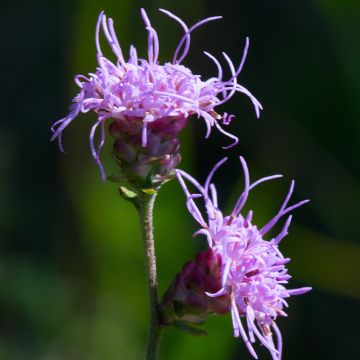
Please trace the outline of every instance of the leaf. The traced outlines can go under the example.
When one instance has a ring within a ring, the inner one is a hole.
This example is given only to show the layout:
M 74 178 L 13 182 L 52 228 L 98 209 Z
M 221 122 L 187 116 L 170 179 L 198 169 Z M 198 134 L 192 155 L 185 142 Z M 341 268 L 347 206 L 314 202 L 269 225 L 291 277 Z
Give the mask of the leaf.
M 149 188 L 147 189 L 142 189 L 143 192 L 148 195 L 153 195 L 157 194 L 157 190 L 156 190 L 153 188 Z
M 139 193 L 137 193 L 126 186 L 120 186 L 119 188 L 119 192 L 122 197 L 126 200 L 131 202 L 132 203 L 136 206 L 137 206 L 138 194 Z
M 189 325 L 183 322 L 179 321 L 178 321 L 171 324 L 175 327 L 186 333 L 187 333 L 193 336 L 206 336 L 209 334 L 204 330 L 200 329 Z

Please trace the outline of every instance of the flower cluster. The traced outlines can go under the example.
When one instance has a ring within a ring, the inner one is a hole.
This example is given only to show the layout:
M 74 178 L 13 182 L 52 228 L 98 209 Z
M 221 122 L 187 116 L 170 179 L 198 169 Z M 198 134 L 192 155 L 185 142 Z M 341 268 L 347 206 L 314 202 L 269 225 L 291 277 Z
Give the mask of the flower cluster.
M 158 60 L 159 54 L 159 41 L 157 33 L 153 27 L 144 9 L 140 10 L 148 35 L 148 59 L 139 59 L 135 46 L 130 46 L 130 57 L 126 60 L 116 35 L 112 18 L 107 18 L 102 11 L 97 21 L 95 41 L 96 45 L 98 66 L 95 72 L 87 76 L 79 75 L 75 76 L 75 81 L 81 90 L 74 98 L 68 115 L 54 123 L 52 140 L 57 139 L 62 150 L 61 137 L 64 129 L 76 118 L 79 113 L 85 113 L 91 110 L 97 113 L 98 119 L 92 127 L 90 134 L 90 144 L 92 155 L 99 166 L 104 180 L 105 174 L 100 159 L 100 152 L 103 146 L 105 138 L 105 120 L 112 119 L 115 123 L 126 123 L 126 129 L 131 136 L 135 135 L 143 148 L 147 147 L 151 133 L 156 133 L 158 124 L 163 128 L 163 122 L 168 124 L 169 137 L 176 127 L 177 133 L 186 123 L 186 119 L 192 115 L 203 118 L 207 127 L 206 138 L 210 135 L 213 126 L 233 140 L 232 144 L 224 148 L 235 145 L 238 141 L 237 137 L 227 132 L 221 127 L 219 120 L 223 119 L 223 124 L 227 125 L 234 116 L 226 113 L 222 116 L 215 112 L 214 108 L 226 102 L 237 92 L 242 92 L 249 97 L 254 106 L 257 116 L 262 108 L 260 103 L 256 99 L 248 90 L 238 83 L 237 78 L 243 67 L 247 52 L 249 43 L 247 39 L 240 65 L 236 68 L 227 54 L 223 53 L 224 58 L 230 69 L 231 75 L 229 79 L 223 81 L 223 70 L 219 61 L 211 53 L 204 52 L 215 64 L 217 68 L 217 75 L 204 81 L 196 74 L 182 64 L 189 50 L 191 40 L 190 35 L 193 30 L 206 23 L 221 18 L 220 16 L 210 17 L 200 21 L 189 27 L 179 18 L 167 10 L 159 9 L 164 13 L 179 23 L 185 32 L 175 51 L 173 61 L 160 65 Z M 104 56 L 100 46 L 100 33 L 101 29 L 110 47 L 116 58 L 116 62 L 112 62 Z M 95 134 L 99 127 L 100 133 L 99 143 L 95 145 Z M 120 124 L 120 128 L 125 127 Z
M 182 27 L 184 34 L 176 47 L 172 61 L 163 64 L 159 63 L 159 38 L 144 9 L 140 10 L 148 35 L 147 59 L 139 58 L 135 47 L 131 45 L 126 59 L 117 37 L 112 19 L 101 12 L 96 25 L 95 39 L 98 66 L 95 72 L 74 77 L 80 91 L 74 98 L 68 115 L 54 123 L 52 140 L 58 139 L 60 148 L 63 152 L 62 137 L 63 131 L 79 114 L 94 111 L 97 115 L 97 119 L 90 132 L 90 149 L 105 181 L 106 175 L 99 157 L 105 141 L 105 122 L 110 119 L 109 133 L 114 140 L 113 152 L 123 175 L 117 180 L 125 182 L 125 194 L 138 195 L 140 190 L 147 194 L 152 194 L 175 173 L 186 196 L 188 209 L 201 228 L 195 235 L 205 235 L 210 248 L 185 265 L 165 294 L 159 306 L 159 321 L 164 325 L 179 323 L 199 324 L 210 314 L 223 314 L 230 311 L 235 337 L 241 336 L 253 357 L 258 358 L 252 344 L 258 339 L 270 352 L 273 360 L 281 360 L 282 346 L 281 334 L 275 322 L 277 316 L 286 316 L 284 308 L 288 306 L 286 299 L 292 295 L 299 295 L 309 291 L 309 287 L 290 289 L 285 288 L 291 276 L 287 273 L 286 265 L 290 259 L 283 256 L 279 249 L 279 243 L 287 235 L 292 216 L 289 215 L 280 233 L 269 240 L 264 240 L 265 236 L 281 218 L 309 200 L 304 200 L 293 205 L 288 206 L 294 187 L 294 181 L 278 213 L 260 229 L 252 223 L 252 210 L 244 217 L 242 210 L 252 189 L 261 183 L 282 176 L 276 175 L 262 178 L 252 183 L 245 160 L 240 157 L 245 179 L 245 186 L 230 215 L 224 216 L 218 207 L 217 191 L 211 179 L 226 158 L 216 164 L 203 185 L 184 171 L 175 170 L 181 160 L 178 134 L 186 126 L 189 116 L 195 116 L 206 121 L 206 139 L 214 126 L 233 141 L 225 149 L 238 144 L 238 138 L 223 129 L 222 125 L 228 125 L 235 115 L 219 114 L 214 109 L 230 100 L 237 91 L 248 96 L 258 117 L 262 106 L 252 94 L 237 82 L 247 55 L 249 41 L 247 37 L 240 65 L 236 67 L 226 53 L 222 53 L 225 62 L 229 68 L 229 79 L 224 79 L 221 62 L 209 52 L 203 52 L 216 65 L 217 75 L 205 80 L 182 64 L 189 51 L 192 31 L 210 21 L 219 20 L 220 16 L 206 18 L 189 27 L 179 18 L 167 10 L 159 10 L 174 20 Z M 104 57 L 100 44 L 101 31 L 116 58 L 114 62 Z M 196 198 L 203 198 L 206 211 L 206 219 L 196 204 Z M 199 193 L 190 193 L 184 180 L 190 182 Z M 277 335 L 273 340 L 272 332 Z
M 245 160 L 240 156 L 245 178 L 245 186 L 230 215 L 224 216 L 218 208 L 217 194 L 212 178 L 217 169 L 225 162 L 226 158 L 217 163 L 208 176 L 204 185 L 199 184 L 193 177 L 181 170 L 177 170 L 177 176 L 186 195 L 188 210 L 201 227 L 194 235 L 202 234 L 206 236 L 209 246 L 213 251 L 215 255 L 220 255 L 222 264 L 221 287 L 215 292 L 206 292 L 209 297 L 218 297 L 226 294 L 229 298 L 233 328 L 235 337 L 241 336 L 253 357 L 258 358 L 252 346 L 256 338 L 269 350 L 274 360 L 281 360 L 282 344 L 281 334 L 275 322 L 277 316 L 287 316 L 283 308 L 288 306 L 286 299 L 292 295 L 300 295 L 312 289 L 308 287 L 289 290 L 285 287 L 291 277 L 287 272 L 285 265 L 290 259 L 283 256 L 278 247 L 279 243 L 287 234 L 291 219 L 291 214 L 287 219 L 283 228 L 278 235 L 270 240 L 265 240 L 264 237 L 280 218 L 309 201 L 304 200 L 293 205 L 288 206 L 294 187 L 294 181 L 292 181 L 289 191 L 277 214 L 266 224 L 260 229 L 252 223 L 252 210 L 244 217 L 241 212 L 251 190 L 262 182 L 281 177 L 281 175 L 275 175 L 263 178 L 251 183 L 247 166 Z M 204 200 L 207 216 L 207 222 L 193 200 L 200 197 Z M 184 178 L 194 185 L 200 193 L 191 195 L 185 183 Z M 277 337 L 277 345 L 275 345 L 272 335 L 272 329 Z M 245 318 L 246 329 L 242 322 L 241 317 Z

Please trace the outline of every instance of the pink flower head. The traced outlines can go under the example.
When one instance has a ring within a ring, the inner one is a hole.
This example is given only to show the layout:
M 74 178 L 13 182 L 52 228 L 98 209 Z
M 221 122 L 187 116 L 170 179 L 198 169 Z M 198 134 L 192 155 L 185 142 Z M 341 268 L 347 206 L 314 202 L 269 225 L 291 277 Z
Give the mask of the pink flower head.
M 252 210 L 245 217 L 240 213 L 251 190 L 262 182 L 281 177 L 281 175 L 275 175 L 263 178 L 251 183 L 247 166 L 245 160 L 240 157 L 245 177 L 245 186 L 244 190 L 238 199 L 230 215 L 224 216 L 218 208 L 217 193 L 215 187 L 211 182 L 215 172 L 227 159 L 225 158 L 216 164 L 207 178 L 203 187 L 193 177 L 181 170 L 176 171 L 180 183 L 186 195 L 188 209 L 197 222 L 201 225 L 201 229 L 193 235 L 201 234 L 206 236 L 209 247 L 213 250 L 214 254 L 222 256 L 222 278 L 221 287 L 216 293 L 206 293 L 211 297 L 217 297 L 227 294 L 230 300 L 231 314 L 235 337 L 241 336 L 253 357 L 258 358 L 252 346 L 256 338 L 270 350 L 273 360 L 281 360 L 282 344 L 281 334 L 275 322 L 277 316 L 287 316 L 283 308 L 288 306 L 286 299 L 292 295 L 300 295 L 312 289 L 308 287 L 289 290 L 285 287 L 291 277 L 287 272 L 285 265 L 291 260 L 283 256 L 278 247 L 281 240 L 288 234 L 288 230 L 291 220 L 291 214 L 287 219 L 283 228 L 278 235 L 268 241 L 263 238 L 272 227 L 285 215 L 309 201 L 305 200 L 290 206 L 288 204 L 294 188 L 294 181 L 292 181 L 289 191 L 277 214 L 266 224 L 260 229 L 252 223 Z M 199 197 L 203 198 L 207 215 L 206 221 L 194 200 Z M 186 185 L 183 178 L 191 182 L 200 194 L 191 194 Z M 272 336 L 272 329 L 275 333 L 277 338 L 276 346 Z M 240 318 L 244 318 L 245 326 Z
M 214 109 L 227 101 L 237 92 L 242 92 L 249 97 L 254 106 L 257 116 L 262 108 L 260 103 L 256 99 L 248 90 L 238 83 L 237 78 L 243 67 L 249 44 L 247 38 L 240 65 L 236 68 L 227 54 L 223 53 L 224 58 L 230 69 L 231 75 L 229 79 L 223 81 L 223 71 L 219 61 L 211 54 L 204 52 L 214 63 L 217 68 L 217 75 L 204 81 L 196 74 L 182 64 L 189 50 L 190 44 L 190 33 L 200 26 L 210 21 L 220 19 L 220 16 L 210 17 L 200 21 L 189 27 L 179 18 L 167 10 L 159 9 L 164 13 L 179 23 L 184 30 L 184 34 L 177 47 L 172 61 L 162 65 L 158 63 L 159 49 L 159 41 L 157 33 L 151 24 L 145 10 L 141 8 L 141 13 L 148 35 L 148 59 L 139 59 L 135 47 L 131 45 L 128 60 L 126 60 L 116 35 L 112 19 L 101 12 L 97 21 L 95 41 L 96 45 L 98 66 L 94 74 L 89 72 L 88 76 L 80 75 L 75 76 L 75 81 L 81 91 L 76 95 L 70 108 L 70 112 L 66 117 L 55 122 L 52 128 L 53 134 L 51 140 L 58 139 L 62 151 L 61 137 L 63 130 L 71 123 L 80 112 L 85 113 L 92 110 L 97 113 L 98 119 L 91 129 L 90 136 L 90 145 L 92 154 L 100 168 L 103 178 L 105 176 L 99 157 L 105 138 L 104 122 L 110 118 L 116 121 L 136 122 L 139 118 L 142 123 L 141 143 L 143 147 L 147 147 L 148 133 L 155 127 L 158 119 L 165 119 L 170 122 L 177 118 L 184 127 L 187 121 L 182 121 L 191 115 L 203 118 L 207 126 L 206 139 L 209 135 L 213 126 L 233 140 L 231 144 L 225 148 L 235 145 L 238 141 L 237 137 L 223 130 L 219 122 L 222 118 L 224 126 L 228 124 L 233 116 L 226 113 L 222 116 L 216 113 Z M 103 55 L 100 45 L 100 32 L 101 28 L 108 43 L 116 58 L 114 63 Z M 100 142 L 95 146 L 95 133 L 100 128 Z

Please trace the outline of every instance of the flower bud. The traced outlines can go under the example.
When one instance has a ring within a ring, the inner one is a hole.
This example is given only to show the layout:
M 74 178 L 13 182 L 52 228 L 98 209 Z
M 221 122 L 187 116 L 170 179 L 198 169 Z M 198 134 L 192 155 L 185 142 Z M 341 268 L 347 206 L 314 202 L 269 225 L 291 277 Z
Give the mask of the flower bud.
M 160 304 L 160 308 L 161 320 L 163 324 L 170 325 L 179 321 L 194 324 L 199 324 L 205 321 L 210 314 L 226 314 L 230 309 L 230 301 L 228 295 L 216 297 L 209 297 L 205 292 L 217 292 L 221 287 L 221 256 L 215 255 L 211 248 L 205 251 L 197 254 L 195 260 L 186 263 L 181 270 L 176 276 L 173 282 L 164 295 Z
M 146 146 L 144 146 L 142 134 L 143 130 L 143 118 L 119 119 L 115 119 L 109 127 L 110 134 L 115 140 L 113 148 L 113 152 L 123 175 L 131 185 L 138 189 L 156 189 L 164 182 L 173 177 L 175 168 L 179 164 L 181 157 L 179 152 L 180 148 L 180 144 L 177 137 L 179 132 L 186 123 L 186 119 L 181 118 L 175 119 L 168 117 L 156 120 L 148 126 L 147 133 Z

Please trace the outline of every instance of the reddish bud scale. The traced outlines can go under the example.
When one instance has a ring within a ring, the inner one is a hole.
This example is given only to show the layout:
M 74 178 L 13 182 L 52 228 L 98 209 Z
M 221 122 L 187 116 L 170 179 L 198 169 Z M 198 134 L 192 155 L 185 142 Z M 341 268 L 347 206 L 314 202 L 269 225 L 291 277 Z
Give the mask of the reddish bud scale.
M 113 152 L 121 169 L 123 176 L 136 188 L 142 189 L 157 188 L 165 181 L 173 177 L 175 167 L 179 164 L 181 157 L 179 152 L 180 148 L 179 141 L 177 137 L 180 131 L 186 124 L 186 118 L 165 117 L 148 124 L 147 135 L 147 143 L 144 147 L 142 141 L 143 122 L 142 118 L 127 117 L 123 119 L 115 119 L 110 126 L 109 130 L 110 134 L 115 140 L 113 148 Z
M 171 285 L 165 293 L 160 304 L 160 313 L 163 324 L 170 325 L 177 321 L 182 321 L 192 324 L 199 324 L 206 320 L 209 315 L 214 314 L 224 314 L 230 311 L 230 301 L 228 295 L 221 296 L 214 298 L 207 296 L 204 292 L 217 292 L 221 287 L 221 269 L 222 267 L 221 256 L 215 255 L 211 248 L 205 251 L 197 254 L 195 260 L 186 263 L 176 277 Z

